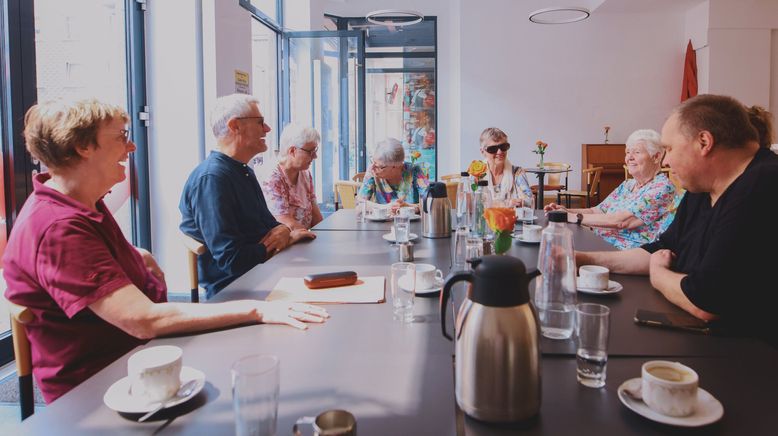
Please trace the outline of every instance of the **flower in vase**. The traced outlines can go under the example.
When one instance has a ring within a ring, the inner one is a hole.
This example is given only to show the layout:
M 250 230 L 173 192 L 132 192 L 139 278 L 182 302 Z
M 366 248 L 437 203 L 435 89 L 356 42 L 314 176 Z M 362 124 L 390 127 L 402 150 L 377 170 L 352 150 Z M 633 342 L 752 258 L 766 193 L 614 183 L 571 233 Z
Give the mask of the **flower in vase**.
M 474 177 L 476 182 L 472 186 L 472 190 L 475 191 L 477 187 L 477 181 L 483 178 L 486 174 L 488 169 L 486 163 L 480 160 L 473 160 L 468 167 L 467 171 L 469 175 Z
M 516 219 L 515 209 L 511 207 L 489 207 L 484 210 L 484 217 L 488 226 L 495 234 L 494 247 L 496 254 L 502 254 L 508 251 L 511 245 L 511 235 L 513 231 Z
M 418 151 L 412 151 L 410 154 L 412 164 L 415 164 L 417 160 L 421 157 L 421 153 Z
M 540 160 L 539 167 L 543 169 L 543 162 L 544 156 L 546 149 L 548 146 L 548 144 L 540 140 L 536 141 L 536 149 L 532 152 L 539 155 L 540 156 Z

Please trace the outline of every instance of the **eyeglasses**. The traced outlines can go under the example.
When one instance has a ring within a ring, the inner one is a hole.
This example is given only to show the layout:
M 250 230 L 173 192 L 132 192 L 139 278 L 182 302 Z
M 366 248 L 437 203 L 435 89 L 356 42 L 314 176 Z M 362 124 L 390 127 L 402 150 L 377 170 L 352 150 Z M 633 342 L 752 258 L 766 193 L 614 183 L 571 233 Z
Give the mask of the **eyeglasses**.
M 378 165 L 376 162 L 371 160 L 371 166 L 375 169 L 379 170 L 383 170 L 390 167 L 396 167 L 400 165 L 398 164 Z
M 254 119 L 258 120 L 258 124 L 262 126 L 264 126 L 265 122 L 265 120 L 263 116 L 249 116 L 247 117 L 236 117 L 235 119 L 241 120 L 248 119 Z
M 310 150 L 308 149 L 303 148 L 303 147 L 296 146 L 294 147 L 298 149 L 304 151 L 311 155 L 316 155 L 318 151 L 319 147 L 317 146 Z
M 123 129 L 119 131 L 120 134 L 124 143 L 128 143 L 130 140 L 130 134 L 131 134 L 130 130 L 126 129 Z
M 500 150 L 504 152 L 508 151 L 510 148 L 510 144 L 506 142 L 504 143 L 498 144 L 485 147 L 485 151 L 490 154 L 496 154 L 498 150 Z

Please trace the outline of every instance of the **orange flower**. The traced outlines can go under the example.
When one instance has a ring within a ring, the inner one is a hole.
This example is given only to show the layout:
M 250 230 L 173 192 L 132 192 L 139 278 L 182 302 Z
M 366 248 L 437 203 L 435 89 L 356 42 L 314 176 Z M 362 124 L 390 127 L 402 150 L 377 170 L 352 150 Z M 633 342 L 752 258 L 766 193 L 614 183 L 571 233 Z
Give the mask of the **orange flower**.
M 515 208 L 493 207 L 484 209 L 484 218 L 491 229 L 496 232 L 512 231 L 516 221 Z
M 421 157 L 421 153 L 418 151 L 415 151 L 411 152 L 411 158 L 413 159 L 417 159 Z
M 548 144 L 540 140 L 536 141 L 537 150 L 533 150 L 533 153 L 540 154 L 544 154 L 546 149 L 548 146 Z
M 483 161 L 477 160 L 473 160 L 468 167 L 467 172 L 471 175 L 479 179 L 485 175 L 487 171 L 487 165 Z

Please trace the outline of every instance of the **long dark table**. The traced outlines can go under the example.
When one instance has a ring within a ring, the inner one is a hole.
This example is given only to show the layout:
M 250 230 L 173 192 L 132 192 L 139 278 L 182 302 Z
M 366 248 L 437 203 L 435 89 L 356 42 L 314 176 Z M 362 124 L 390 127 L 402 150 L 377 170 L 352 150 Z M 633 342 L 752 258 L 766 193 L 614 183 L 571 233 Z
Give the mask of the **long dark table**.
M 391 320 L 391 304 L 328 305 L 331 319 L 304 332 L 283 326 L 255 325 L 200 334 L 153 340 L 150 345 L 173 344 L 184 348 L 184 364 L 204 371 L 208 381 L 205 391 L 191 401 L 161 414 L 155 422 L 139 424 L 136 416 L 123 417 L 103 405 L 102 395 L 113 382 L 125 375 L 129 353 L 23 423 L 21 431 L 34 434 L 221 434 L 234 432 L 229 366 L 244 355 L 259 353 L 277 354 L 281 360 L 281 387 L 279 411 L 279 434 L 289 434 L 292 423 L 301 415 L 312 415 L 331 408 L 345 408 L 356 415 L 360 434 L 378 435 L 415 434 L 546 434 L 602 432 L 612 434 L 654 434 L 684 431 L 648 421 L 621 406 L 615 390 L 622 381 L 639 375 L 640 364 L 657 356 L 670 356 L 697 369 L 703 386 L 725 405 L 724 420 L 700 430 L 703 434 L 764 434 L 775 428 L 776 382 L 773 372 L 778 365 L 778 352 L 760 342 L 747 339 L 710 337 L 636 326 L 630 319 L 636 306 L 672 312 L 676 309 L 653 290 L 645 277 L 614 276 L 626 289 L 611 298 L 582 297 L 580 301 L 597 301 L 612 307 L 612 323 L 607 385 L 602 389 L 589 389 L 576 384 L 573 341 L 542 341 L 543 404 L 539 418 L 523 428 L 486 425 L 462 416 L 455 405 L 452 361 L 453 345 L 441 336 L 437 299 L 417 298 L 413 323 L 406 325 Z M 292 246 L 235 281 L 211 301 L 264 298 L 280 277 L 353 268 L 361 275 L 386 275 L 390 264 L 398 259 L 397 249 L 381 239 L 381 232 L 319 231 L 317 240 Z M 416 261 L 433 263 L 445 271 L 451 266 L 450 239 L 421 239 L 415 246 Z M 609 249 L 607 245 L 588 230 L 571 226 L 578 249 Z M 537 256 L 537 246 L 514 244 L 509 252 L 533 266 Z

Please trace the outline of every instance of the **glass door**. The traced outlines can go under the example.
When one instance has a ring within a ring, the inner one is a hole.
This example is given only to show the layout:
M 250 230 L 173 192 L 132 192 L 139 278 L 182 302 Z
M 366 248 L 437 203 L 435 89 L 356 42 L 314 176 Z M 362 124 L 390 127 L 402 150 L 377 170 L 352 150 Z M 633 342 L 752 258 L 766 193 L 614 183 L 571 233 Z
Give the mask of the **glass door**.
M 317 197 L 323 210 L 334 210 L 334 182 L 338 180 L 349 180 L 357 173 L 365 170 L 364 129 L 364 39 L 361 31 L 318 31 L 314 32 L 289 32 L 284 34 L 283 49 L 283 96 L 282 127 L 292 122 L 312 126 L 320 132 L 322 138 L 319 155 L 311 168 Z

